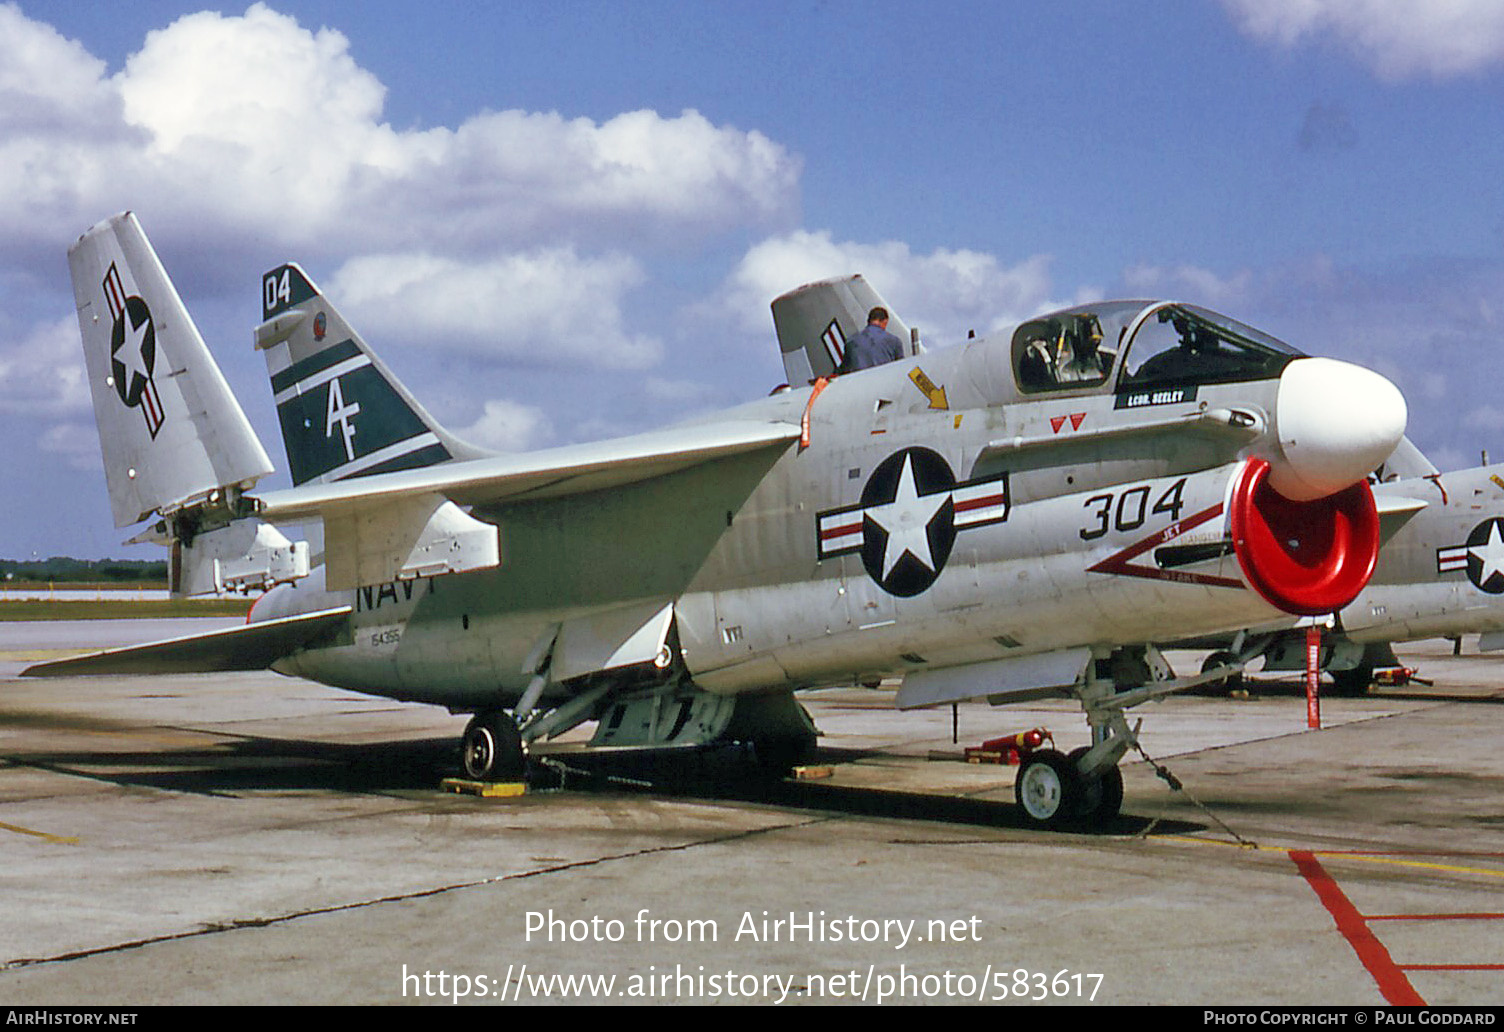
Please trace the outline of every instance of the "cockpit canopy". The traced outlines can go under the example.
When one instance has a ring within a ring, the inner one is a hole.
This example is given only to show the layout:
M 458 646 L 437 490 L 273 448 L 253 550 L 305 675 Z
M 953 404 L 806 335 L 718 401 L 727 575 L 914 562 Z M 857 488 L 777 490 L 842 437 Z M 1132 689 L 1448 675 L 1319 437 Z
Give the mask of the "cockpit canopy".
M 1138 391 L 1150 387 L 1232 382 L 1276 378 L 1287 364 L 1304 353 L 1260 331 L 1203 308 L 1170 302 L 1119 301 L 1084 305 L 1033 319 L 1020 326 L 1012 338 L 1012 362 L 1019 389 L 1025 394 L 1087 388 L 1114 380 L 1116 392 Z

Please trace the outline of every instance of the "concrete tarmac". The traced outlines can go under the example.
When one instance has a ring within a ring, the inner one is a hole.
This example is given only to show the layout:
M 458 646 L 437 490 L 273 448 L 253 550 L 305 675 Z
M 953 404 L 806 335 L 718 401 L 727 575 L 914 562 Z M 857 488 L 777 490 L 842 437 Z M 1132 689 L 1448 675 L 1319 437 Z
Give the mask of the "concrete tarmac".
M 175 636 L 200 627 L 0 623 L 0 999 L 11 1005 L 306 1004 L 969 1002 L 1242 1005 L 1496 1004 L 1504 985 L 1504 661 L 1426 642 L 1400 651 L 1435 686 L 1375 689 L 1367 698 L 1323 699 L 1324 730 L 1310 731 L 1296 680 L 1256 679 L 1247 700 L 1183 696 L 1141 708 L 1143 746 L 1184 784 L 1176 793 L 1139 757 L 1125 761 L 1124 817 L 1099 833 L 1033 831 L 1013 806 L 1013 768 L 955 763 L 950 712 L 895 713 L 890 692 L 850 689 L 808 693 L 833 777 L 757 788 L 730 756 L 650 765 L 624 759 L 515 800 L 445 793 L 465 718 L 263 674 L 20 680 L 23 666 L 82 646 Z M 964 705 L 958 714 L 960 744 L 1044 725 L 1064 751 L 1088 741 L 1079 708 L 1062 702 L 1001 709 Z

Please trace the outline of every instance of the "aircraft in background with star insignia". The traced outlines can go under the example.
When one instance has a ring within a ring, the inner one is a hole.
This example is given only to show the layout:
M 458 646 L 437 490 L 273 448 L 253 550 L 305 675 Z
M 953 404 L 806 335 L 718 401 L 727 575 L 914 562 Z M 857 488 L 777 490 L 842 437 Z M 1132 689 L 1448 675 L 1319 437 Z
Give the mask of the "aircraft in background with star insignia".
M 1504 515 L 1504 485 L 1504 465 L 1489 465 L 1441 473 L 1406 440 L 1386 465 L 1385 478 L 1374 484 L 1375 494 L 1395 528 L 1387 535 L 1371 580 L 1352 602 L 1334 612 L 1322 636 L 1320 664 L 1341 694 L 1363 694 L 1372 686 L 1376 670 L 1402 666 L 1392 647 L 1395 643 L 1433 638 L 1450 638 L 1458 642 L 1466 635 L 1479 634 L 1479 651 L 1504 650 Z M 1303 629 L 1250 628 L 1236 657 L 1226 637 L 1190 642 L 1219 650 L 1207 660 L 1207 668 L 1230 664 L 1243 668 L 1261 660 L 1263 671 L 1304 670 L 1306 642 Z
M 811 285 L 773 302 L 790 387 L 728 411 L 632 438 L 493 456 L 454 437 L 425 412 L 297 265 L 282 265 L 264 276 L 256 344 L 266 357 L 294 487 L 258 489 L 270 464 L 134 218 L 126 213 L 89 230 L 69 253 L 116 523 L 153 522 L 144 534 L 173 548 L 174 591 L 264 587 L 244 629 L 40 665 L 30 674 L 266 667 L 349 689 L 474 713 L 462 741 L 462 765 L 472 778 L 517 777 L 533 744 L 595 720 L 594 746 L 713 748 L 745 742 L 768 767 L 782 769 L 815 745 L 816 731 L 794 694 L 802 689 L 898 677 L 900 708 L 1071 695 L 1082 704 L 1094 743 L 1068 756 L 1041 749 L 1019 769 L 1016 799 L 1038 823 L 1110 821 L 1123 801 L 1118 762 L 1135 741 L 1126 710 L 1205 680 L 1175 676 L 1152 643 L 1167 636 L 1217 633 L 1345 607 L 1369 582 L 1386 524 L 1366 479 L 1403 438 L 1406 404 L 1389 380 L 1352 364 L 1306 356 L 1283 342 L 1205 309 L 1172 302 L 1105 302 L 1037 317 L 1004 334 L 925 352 L 898 319 L 889 326 L 915 353 L 889 364 L 831 378 L 841 350 L 879 299 L 860 277 Z M 103 371 L 112 344 L 99 287 L 111 265 L 131 270 L 132 290 L 154 314 L 162 432 L 148 435 Z M 323 562 L 272 526 L 321 521 Z
M 1469 581 L 1481 591 L 1495 595 L 1504 593 L 1504 531 L 1504 519 L 1492 517 L 1477 524 L 1471 531 L 1464 544 L 1436 549 L 1436 572 L 1441 573 L 1465 570 Z

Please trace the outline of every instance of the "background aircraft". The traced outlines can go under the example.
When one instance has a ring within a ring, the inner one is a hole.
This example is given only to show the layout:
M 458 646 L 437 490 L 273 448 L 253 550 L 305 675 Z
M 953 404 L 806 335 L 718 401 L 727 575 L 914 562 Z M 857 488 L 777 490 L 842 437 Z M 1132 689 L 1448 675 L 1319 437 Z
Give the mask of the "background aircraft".
M 1359 694 L 1372 684 L 1375 669 L 1400 665 L 1391 644 L 1428 638 L 1480 634 L 1480 649 L 1504 648 L 1504 465 L 1489 465 L 1439 474 L 1417 451 L 1406 470 L 1423 467 L 1429 471 L 1376 483 L 1375 494 L 1392 511 L 1409 510 L 1408 518 L 1385 540 L 1370 584 L 1350 603 L 1334 614 L 1333 626 L 1323 632 L 1321 664 L 1340 693 Z M 1263 658 L 1263 670 L 1302 670 L 1305 666 L 1305 631 L 1278 630 L 1266 633 L 1249 662 Z M 1226 650 L 1230 639 L 1217 637 L 1198 644 L 1219 650 L 1207 659 L 1207 670 L 1234 659 Z
M 127 213 L 95 226 L 69 252 L 113 512 L 120 526 L 156 518 L 146 533 L 172 545 L 175 587 L 271 585 L 242 630 L 34 667 L 34 674 L 259 664 L 338 686 L 476 713 L 463 737 L 464 767 L 476 778 L 515 774 L 526 744 L 596 719 L 595 744 L 665 747 L 745 740 L 774 767 L 806 750 L 816 734 L 794 690 L 901 675 L 900 707 L 927 706 L 982 696 L 1002 702 L 1066 690 L 1082 702 L 1095 744 L 1070 758 L 1044 749 L 1020 769 L 1015 794 L 1034 820 L 1103 819 L 1117 813 L 1123 788 L 1116 764 L 1133 740 L 1125 709 L 1198 682 L 1173 677 L 1151 644 L 1170 627 L 1202 635 L 1345 606 L 1365 585 L 1377 557 L 1381 519 L 1364 477 L 1392 452 L 1404 431 L 1405 403 L 1389 381 L 1357 366 L 1306 356 L 1269 336 L 1200 308 L 1164 302 L 1106 302 L 1037 318 L 1003 339 L 978 340 L 773 396 L 658 433 L 514 456 L 487 456 L 437 427 L 296 265 L 266 275 L 256 345 L 266 353 L 295 488 L 256 491 L 270 465 L 135 219 Z M 324 524 L 323 563 L 265 525 L 312 519 Z

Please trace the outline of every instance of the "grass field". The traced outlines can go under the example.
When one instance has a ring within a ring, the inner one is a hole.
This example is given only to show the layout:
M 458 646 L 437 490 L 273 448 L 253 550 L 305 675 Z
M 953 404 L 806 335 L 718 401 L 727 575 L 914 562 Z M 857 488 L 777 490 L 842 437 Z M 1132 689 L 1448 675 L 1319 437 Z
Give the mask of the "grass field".
M 108 619 L 143 619 L 189 617 L 245 617 L 253 601 L 244 597 L 224 599 L 143 600 L 121 599 L 87 600 L 20 600 L 0 601 L 0 621 L 30 621 Z
M 167 581 L 85 581 L 17 579 L 13 578 L 0 582 L 0 598 L 4 597 L 4 592 L 17 591 L 35 592 L 51 590 L 96 591 L 116 593 L 142 591 L 166 591 L 168 587 Z

